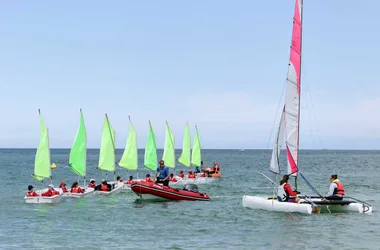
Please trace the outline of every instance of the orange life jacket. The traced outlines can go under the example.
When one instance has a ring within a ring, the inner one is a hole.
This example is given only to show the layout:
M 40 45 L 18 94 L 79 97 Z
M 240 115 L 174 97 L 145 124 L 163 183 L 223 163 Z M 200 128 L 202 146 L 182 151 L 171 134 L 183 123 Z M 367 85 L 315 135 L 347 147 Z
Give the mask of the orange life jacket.
M 89 186 L 87 187 L 91 188 L 95 188 L 97 186 L 95 184 L 91 183 L 87 185 Z
M 338 184 L 337 185 L 337 187 L 334 191 L 334 194 L 344 195 L 345 191 L 344 193 L 344 188 L 343 184 L 339 181 L 334 183 Z
M 79 193 L 79 188 L 78 187 L 74 187 L 71 189 L 71 193 Z
M 108 191 L 108 186 L 104 184 L 101 184 L 100 190 L 103 191 Z
M 25 196 L 29 197 L 38 196 L 36 192 L 35 194 L 34 190 L 33 192 L 27 192 L 27 195 Z
M 125 182 L 127 184 L 131 184 L 133 181 L 134 180 L 129 180 Z

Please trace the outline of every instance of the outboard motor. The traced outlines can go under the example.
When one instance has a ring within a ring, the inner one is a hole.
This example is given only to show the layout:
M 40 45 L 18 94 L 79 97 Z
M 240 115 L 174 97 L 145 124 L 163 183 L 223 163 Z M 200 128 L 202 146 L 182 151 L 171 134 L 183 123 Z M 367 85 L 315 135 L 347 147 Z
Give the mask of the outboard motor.
M 198 193 L 198 186 L 195 184 L 186 184 L 183 189 L 184 190 Z

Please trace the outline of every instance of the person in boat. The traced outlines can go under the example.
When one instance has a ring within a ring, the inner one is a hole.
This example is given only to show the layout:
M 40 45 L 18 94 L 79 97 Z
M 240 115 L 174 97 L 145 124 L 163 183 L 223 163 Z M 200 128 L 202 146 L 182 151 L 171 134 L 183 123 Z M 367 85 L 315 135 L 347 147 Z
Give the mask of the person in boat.
M 184 172 L 183 170 L 180 170 L 180 172 L 178 176 L 181 178 L 184 178 L 185 177 Z
M 212 170 L 213 169 L 209 174 L 218 173 L 220 169 L 220 167 L 216 161 L 214 161 L 213 164 Z
M 124 183 L 127 184 L 132 184 L 133 180 L 133 176 L 129 176 L 129 179 Z
M 84 190 L 79 187 L 79 183 L 78 182 L 74 182 L 71 187 L 71 193 L 84 193 Z
M 206 172 L 201 172 L 203 173 L 199 176 L 202 177 L 208 177 L 208 173 Z
M 179 181 L 175 178 L 173 173 L 171 173 L 170 176 L 169 181 L 172 182 L 176 182 Z
M 300 192 L 293 191 L 293 190 L 288 182 L 289 176 L 285 174 L 280 182 L 280 186 L 278 188 L 277 197 L 279 202 L 293 202 L 297 203 L 299 201 L 299 197 L 297 197 L 297 194 Z
M 26 194 L 27 197 L 31 197 L 38 196 L 38 195 L 33 189 L 35 188 L 31 185 L 29 185 L 28 188 L 28 192 Z
M 195 174 L 200 173 L 202 168 L 203 168 L 203 161 L 201 161 L 201 166 L 195 166 L 195 172 L 194 170 Z
M 116 181 L 119 182 L 123 182 L 120 176 L 117 176 Z
M 168 167 L 165 166 L 163 160 L 160 160 L 159 163 L 159 167 L 157 167 L 156 172 L 154 178 L 156 180 L 156 184 L 159 183 L 163 183 L 164 186 L 169 186 L 169 177 L 170 179 L 169 171 Z
M 54 186 L 53 184 L 49 184 L 48 186 L 48 190 L 46 192 L 42 193 L 42 196 L 50 197 L 53 196 L 58 195 L 61 193 L 58 191 L 54 190 Z
M 101 182 L 101 184 L 97 185 L 95 188 L 95 190 L 106 192 L 108 192 L 112 190 L 112 185 L 107 183 L 108 182 L 104 179 L 102 179 Z
M 188 172 L 188 178 L 196 178 L 196 176 L 190 169 Z
M 146 174 L 145 181 L 149 182 L 153 182 L 154 181 L 150 178 L 150 174 Z
M 325 198 L 323 199 L 332 200 L 342 200 L 345 192 L 344 193 L 344 188 L 343 184 L 339 180 L 337 175 L 331 175 L 330 178 L 330 184 L 329 191 Z
M 95 180 L 96 179 L 90 179 L 90 182 L 87 187 L 90 188 L 95 188 L 96 187 Z
M 66 187 L 66 183 L 62 181 L 60 184 L 59 188 L 61 188 L 63 193 L 69 192 L 68 191 Z

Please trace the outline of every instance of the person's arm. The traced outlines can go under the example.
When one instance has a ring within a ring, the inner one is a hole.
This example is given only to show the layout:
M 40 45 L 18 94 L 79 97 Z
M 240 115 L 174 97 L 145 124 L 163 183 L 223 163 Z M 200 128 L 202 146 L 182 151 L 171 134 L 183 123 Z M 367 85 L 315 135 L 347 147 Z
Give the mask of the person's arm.
M 334 193 L 335 188 L 337 187 L 336 183 L 331 183 L 330 185 L 328 194 L 325 196 L 332 196 Z

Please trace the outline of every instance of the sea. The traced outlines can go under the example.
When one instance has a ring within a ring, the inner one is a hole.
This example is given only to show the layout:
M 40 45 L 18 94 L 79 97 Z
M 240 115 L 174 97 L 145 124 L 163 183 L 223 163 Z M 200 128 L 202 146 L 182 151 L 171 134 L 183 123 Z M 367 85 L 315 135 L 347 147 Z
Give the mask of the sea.
M 308 150 L 299 150 L 299 167 L 301 172 L 318 192 L 325 195 L 328 191 L 330 174 L 336 174 L 345 186 L 346 195 L 365 201 L 373 205 L 373 214 L 345 213 L 327 213 L 310 215 L 254 210 L 242 207 L 242 195 L 273 195 L 270 182 L 259 173 L 261 172 L 271 178 L 275 177 L 268 171 L 271 154 L 271 150 L 202 150 L 202 157 L 205 167 L 210 166 L 214 160 L 220 164 L 222 171 L 222 177 L 208 184 L 198 184 L 199 191 L 208 193 L 211 197 L 211 201 L 184 201 L 140 202 L 132 191 L 111 196 L 99 196 L 77 199 L 65 199 L 57 204 L 25 204 L 24 197 L 28 185 L 32 185 L 37 189 L 48 186 L 49 181 L 39 182 L 32 178 L 36 149 L 0 149 L 1 186 L 0 199 L 0 249 L 249 249 L 380 249 L 380 209 L 379 179 L 380 151 Z M 78 177 L 68 169 L 69 149 L 51 149 L 51 159 L 58 167 L 52 170 L 53 185 L 58 186 L 62 180 L 71 185 Z M 96 169 L 99 157 L 99 149 L 89 149 L 87 155 L 87 179 L 94 178 L 98 181 L 103 178 L 113 179 L 113 174 Z M 303 194 L 315 195 L 304 180 L 298 177 L 298 189 Z M 117 167 L 115 172 L 125 180 L 130 175 L 136 176 L 136 172 Z M 151 172 L 142 169 L 144 150 L 139 150 L 140 178 Z M 175 171 L 189 169 L 178 164 Z M 117 150 L 117 160 L 121 157 L 123 150 Z M 281 163 L 286 169 L 285 158 L 281 158 Z M 158 150 L 158 157 L 162 157 L 162 150 Z M 289 182 L 294 188 L 294 178 Z M 182 153 L 177 149 L 177 157 Z

